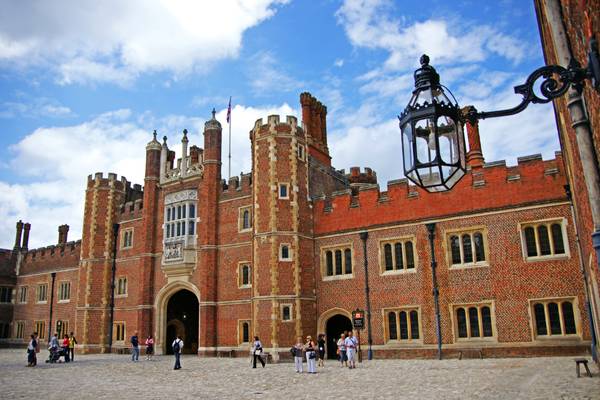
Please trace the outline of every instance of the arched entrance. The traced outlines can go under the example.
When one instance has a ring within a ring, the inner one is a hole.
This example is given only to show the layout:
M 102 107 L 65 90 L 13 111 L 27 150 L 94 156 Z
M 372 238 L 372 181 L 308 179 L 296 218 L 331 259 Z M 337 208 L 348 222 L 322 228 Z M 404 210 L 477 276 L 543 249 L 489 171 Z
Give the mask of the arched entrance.
M 197 296 L 189 290 L 183 289 L 172 295 L 167 304 L 165 349 L 167 354 L 173 354 L 171 345 L 177 335 L 181 336 L 184 343 L 183 353 L 196 354 L 198 347 L 199 315 L 199 305 Z
M 340 335 L 346 331 L 352 330 L 352 325 L 351 321 L 347 316 L 340 314 L 335 314 L 328 319 L 326 323 L 327 352 L 327 359 L 337 359 L 337 342 L 340 337 Z

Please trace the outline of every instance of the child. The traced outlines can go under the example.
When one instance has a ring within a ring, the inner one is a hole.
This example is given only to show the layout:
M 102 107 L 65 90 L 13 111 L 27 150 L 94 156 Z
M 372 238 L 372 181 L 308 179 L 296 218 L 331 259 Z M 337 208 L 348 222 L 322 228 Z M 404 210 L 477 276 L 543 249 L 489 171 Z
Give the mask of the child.
M 299 337 L 297 339 L 297 343 L 293 346 L 294 354 L 295 369 L 297 373 L 302 373 L 303 371 L 303 358 L 302 360 L 303 344 L 302 339 L 303 338 Z

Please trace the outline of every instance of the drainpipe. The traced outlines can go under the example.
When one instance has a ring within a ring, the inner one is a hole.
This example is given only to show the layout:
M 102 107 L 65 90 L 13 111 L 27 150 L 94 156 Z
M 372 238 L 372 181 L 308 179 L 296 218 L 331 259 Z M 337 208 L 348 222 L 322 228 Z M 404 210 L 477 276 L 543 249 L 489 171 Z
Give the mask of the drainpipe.
M 367 247 L 368 231 L 364 231 L 360 233 L 360 238 L 363 243 L 364 264 L 365 276 L 365 293 L 366 301 L 367 323 L 368 347 L 368 361 L 373 359 L 372 345 L 371 322 L 371 312 L 370 293 L 370 289 L 368 275 L 368 266 Z
M 432 280 L 436 325 L 437 346 L 438 350 L 438 359 L 441 360 L 442 358 L 442 348 L 441 325 L 439 303 L 439 291 L 437 281 L 436 271 L 437 263 L 435 257 L 435 248 L 434 244 L 435 232 L 436 223 L 428 223 L 426 225 L 429 235 L 428 234 L 429 239 L 431 258 Z
M 589 280 L 583 258 L 583 253 L 581 244 L 578 224 L 574 224 L 575 228 L 575 236 L 579 259 L 580 269 L 584 280 L 585 298 L 585 305 L 590 326 L 591 338 L 591 354 L 594 361 L 598 362 L 597 345 L 597 339 L 595 329 L 594 330 L 595 322 L 590 300 L 591 295 L 589 292 L 589 288 L 588 284 Z M 571 213 L 575 221 L 577 220 L 577 216 L 572 199 L 572 195 L 569 184 L 564 186 L 569 202 Z
M 52 335 L 51 336 L 52 331 L 53 307 L 54 292 L 55 282 L 56 272 L 52 272 L 51 275 L 52 280 L 51 283 L 51 292 L 50 305 L 49 316 L 48 337 L 48 341 L 50 342 Z
M 592 242 L 596 253 L 599 270 L 600 270 L 600 173 L 594 147 L 592 131 L 588 117 L 586 113 L 580 88 L 571 87 L 568 92 L 568 108 L 571 119 L 571 125 L 575 132 L 578 151 L 582 166 L 582 170 L 588 193 L 594 228 L 592 235 Z M 561 5 L 559 0 L 545 0 L 543 4 L 552 36 L 558 63 L 564 67 L 574 60 L 569 41 L 565 31 Z
M 114 310 L 114 295 L 115 289 L 116 267 L 116 258 L 118 239 L 119 224 L 115 223 L 113 226 L 113 254 L 111 274 L 111 287 L 110 314 L 108 346 L 108 352 L 112 354 L 113 332 Z

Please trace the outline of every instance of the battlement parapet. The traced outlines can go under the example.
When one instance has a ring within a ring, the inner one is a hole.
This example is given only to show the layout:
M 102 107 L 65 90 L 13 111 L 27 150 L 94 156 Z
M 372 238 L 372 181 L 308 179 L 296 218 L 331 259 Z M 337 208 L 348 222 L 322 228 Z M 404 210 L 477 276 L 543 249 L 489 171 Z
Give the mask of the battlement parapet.
M 143 217 L 142 216 L 143 208 L 143 201 L 142 197 L 132 201 L 128 201 L 121 205 L 120 210 L 120 221 L 124 221 Z
M 169 149 L 167 143 L 167 136 L 163 136 L 163 143 L 161 147 L 160 174 L 160 183 L 163 184 L 180 181 L 189 178 L 193 178 L 202 177 L 204 169 L 203 165 L 204 161 L 204 150 L 196 145 L 192 145 L 188 150 L 188 145 L 189 141 L 187 136 L 188 132 L 186 128 L 183 131 L 183 137 L 181 141 L 182 151 L 181 158 L 175 159 L 175 152 Z M 207 129 L 212 129 L 212 126 L 205 125 Z M 214 120 L 217 124 L 219 122 Z M 220 124 L 217 126 L 220 128 Z
M 482 168 L 469 169 L 465 177 L 449 192 L 430 193 L 409 183 L 406 178 L 389 181 L 387 191 L 380 191 L 377 184 L 364 185 L 359 188 L 337 191 L 326 197 L 322 196 L 313 198 L 315 210 L 315 233 L 317 234 L 393 222 L 427 219 L 472 211 L 513 207 L 520 205 L 566 200 L 564 188 L 566 181 L 562 165 L 562 154 L 557 152 L 554 159 L 543 161 L 539 155 L 520 158 L 518 165 L 507 167 L 505 162 L 488 163 Z
M 220 196 L 221 200 L 225 200 L 248 195 L 252 193 L 252 173 L 241 173 L 240 176 L 232 176 L 227 182 L 224 178 L 221 182 L 222 191 Z
M 278 134 L 288 134 L 295 135 L 299 137 L 304 137 L 304 132 L 302 128 L 298 126 L 298 122 L 297 117 L 289 115 L 285 117 L 285 122 L 281 122 L 281 117 L 278 115 L 268 115 L 266 124 L 261 117 L 255 121 L 254 127 L 250 132 L 251 139 L 253 136 L 258 136 Z
M 64 244 L 60 245 L 52 245 L 28 250 L 24 254 L 24 261 L 35 261 L 39 262 L 49 258 L 58 257 L 62 257 L 71 255 L 75 254 L 79 254 L 81 247 L 81 239 L 76 241 L 70 241 Z
M 117 174 L 109 172 L 105 178 L 103 172 L 95 172 L 97 173 L 88 175 L 87 180 L 87 188 L 90 189 L 98 188 L 102 187 L 107 188 L 114 188 L 121 191 L 133 190 L 141 192 L 143 190 L 140 184 L 133 185 L 133 189 L 131 189 L 131 183 L 123 176 L 119 179 L 117 179 Z
M 366 184 L 377 184 L 377 175 L 375 171 L 368 167 L 364 167 L 364 172 L 361 172 L 361 167 L 350 167 L 350 173 L 345 175 L 351 185 L 354 186 Z

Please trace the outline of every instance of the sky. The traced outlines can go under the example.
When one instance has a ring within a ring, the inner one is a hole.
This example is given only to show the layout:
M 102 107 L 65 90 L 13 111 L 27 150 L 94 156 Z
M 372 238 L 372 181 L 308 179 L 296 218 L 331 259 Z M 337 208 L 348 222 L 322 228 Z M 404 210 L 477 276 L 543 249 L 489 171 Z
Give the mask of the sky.
M 544 62 L 532 1 L 514 0 L 480 1 L 476 0 L 221 0 L 217 1 L 155 0 L 71 0 L 37 1 L 3 0 L 0 15 L 0 248 L 13 248 L 17 220 L 32 223 L 29 249 L 57 243 L 59 224 L 70 224 L 69 240 L 81 238 L 84 192 L 88 174 L 114 172 L 134 183 L 143 184 L 145 146 L 156 128 L 159 137 L 167 136 L 170 148 L 179 152 L 183 128 L 189 130 L 190 144 L 203 145 L 202 128 L 214 106 L 224 128 L 223 177 L 227 177 L 227 127 L 225 116 L 230 95 L 232 99 L 232 175 L 251 171 L 249 135 L 255 120 L 273 114 L 300 116 L 299 93 L 309 91 L 328 107 L 328 144 L 335 168 L 372 167 L 377 173 L 382 191 L 390 180 L 402 178 L 401 147 L 397 118 L 409 101 L 413 87 L 412 74 L 422 53 L 426 53 L 461 106 L 472 105 L 483 111 L 512 107 L 522 99 L 512 89 Z M 551 105 L 533 105 L 517 116 L 480 121 L 482 147 L 486 161 L 504 160 L 514 166 L 517 157 L 538 153 L 550 159 L 560 147 Z

